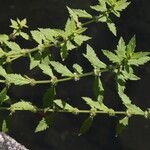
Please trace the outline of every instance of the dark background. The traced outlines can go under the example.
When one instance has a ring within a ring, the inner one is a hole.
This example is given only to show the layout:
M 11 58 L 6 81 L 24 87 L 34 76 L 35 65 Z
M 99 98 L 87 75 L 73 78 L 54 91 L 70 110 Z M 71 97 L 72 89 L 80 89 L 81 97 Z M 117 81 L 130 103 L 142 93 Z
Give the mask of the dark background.
M 41 118 L 41 115 L 24 112 L 18 112 L 13 117 L 9 134 L 28 148 L 32 150 L 109 150 L 148 150 L 150 146 L 149 140 L 150 138 L 150 121 L 140 117 L 131 117 L 128 129 L 118 137 L 115 137 L 115 131 L 117 122 L 119 118 L 117 117 L 109 117 L 104 115 L 100 115 L 96 117 L 89 132 L 82 136 L 78 136 L 78 131 L 82 122 L 88 116 L 84 115 L 75 116 L 70 114 L 62 114 L 58 115 L 54 124 L 47 130 L 41 133 L 34 133 L 35 128 Z M 11 17 L 12 19 L 21 18 L 19 19 L 27 18 L 29 27 L 31 29 L 35 29 L 39 27 L 63 28 L 68 16 L 66 6 L 69 6 L 73 8 L 82 8 L 88 10 L 90 5 L 94 4 L 96 1 L 88 0 L 78 0 L 74 1 L 66 0 L 0 0 L 0 33 L 5 33 L 9 34 L 11 31 L 9 27 Z M 106 27 L 106 25 L 101 23 L 89 25 L 89 31 L 86 33 L 94 38 L 90 42 L 89 40 L 90 45 L 96 49 L 101 59 L 106 60 L 100 55 L 101 48 L 113 50 L 116 46 L 119 38 L 121 35 L 127 42 L 135 33 L 137 40 L 137 50 L 144 51 L 149 51 L 150 35 L 150 0 L 133 0 L 131 5 L 122 14 L 121 19 L 115 19 L 115 22 L 118 28 L 118 34 L 117 38 L 110 33 Z M 127 92 L 135 104 L 139 105 L 144 110 L 150 106 L 150 96 L 149 92 L 150 78 L 150 64 L 146 64 L 145 66 L 136 69 L 136 73 L 141 77 L 141 81 L 132 82 L 128 82 L 127 87 Z M 63 98 L 73 105 L 81 107 L 85 105 L 80 98 L 82 96 L 92 96 L 92 89 L 93 77 L 80 80 L 79 82 L 68 82 L 61 84 L 57 87 L 58 98 Z M 12 98 L 30 100 L 37 105 L 41 105 L 42 94 L 50 86 L 46 85 L 31 87 L 12 87 L 9 92 Z M 106 74 L 102 79 L 105 84 L 106 92 L 106 98 L 105 103 L 113 108 L 118 109 L 122 108 L 120 101 L 114 92 L 113 78 L 110 74 Z M 38 70 L 28 71 L 29 60 L 21 58 L 14 63 L 14 71 L 18 73 L 26 74 L 32 77 L 39 78 L 40 74 Z M 82 57 L 78 52 L 85 52 L 85 44 L 78 51 L 70 53 L 70 56 L 65 63 L 70 65 L 76 62 L 82 65 L 87 70 L 91 69 L 89 64 Z M 24 47 L 32 47 L 32 43 L 28 43 L 19 39 L 20 44 Z

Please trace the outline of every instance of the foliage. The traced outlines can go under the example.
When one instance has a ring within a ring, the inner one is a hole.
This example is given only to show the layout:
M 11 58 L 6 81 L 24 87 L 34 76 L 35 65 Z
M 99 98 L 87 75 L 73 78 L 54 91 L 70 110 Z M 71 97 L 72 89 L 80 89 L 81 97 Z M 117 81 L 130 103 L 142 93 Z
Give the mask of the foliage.
M 93 71 L 84 73 L 84 68 L 77 63 L 73 65 L 71 69 L 65 65 L 64 60 L 66 60 L 69 56 L 70 51 L 76 50 L 92 38 L 84 33 L 89 29 L 85 26 L 91 23 L 105 23 L 110 31 L 117 37 L 117 30 L 112 18 L 112 14 L 116 17 L 120 17 L 121 13 L 131 3 L 126 0 L 98 0 L 98 4 L 94 6 L 90 6 L 91 9 L 95 11 L 98 15 L 95 16 L 89 13 L 85 10 L 78 9 L 74 9 L 67 7 L 69 13 L 69 17 L 64 28 L 65 29 L 38 28 L 37 30 L 33 30 L 28 33 L 23 32 L 24 28 L 28 28 L 26 19 L 20 20 L 11 20 L 11 24 L 10 26 L 13 30 L 10 35 L 4 34 L 0 34 L 0 83 L 4 85 L 4 86 L 0 93 L 0 110 L 6 110 L 10 112 L 10 116 L 17 111 L 29 111 L 34 113 L 43 112 L 44 114 L 48 113 L 49 115 L 43 116 L 36 128 L 35 132 L 43 131 L 51 126 L 55 118 L 55 113 L 61 113 L 66 112 L 75 114 L 86 113 L 90 115 L 83 123 L 79 131 L 79 135 L 85 133 L 91 127 L 94 118 L 97 114 L 120 115 L 122 116 L 119 122 L 116 135 L 120 134 L 123 128 L 128 125 L 129 118 L 133 115 L 139 115 L 148 118 L 150 113 L 149 108 L 145 111 L 135 105 L 125 92 L 126 84 L 127 80 L 137 80 L 141 79 L 134 73 L 134 68 L 145 64 L 150 61 L 150 52 L 136 52 L 136 37 L 134 36 L 127 44 L 121 36 L 119 41 L 116 50 L 112 51 L 108 50 L 102 50 L 102 52 L 110 62 L 109 64 L 100 60 L 95 51 L 88 43 L 86 47 L 86 52 L 83 56 L 89 63 L 92 67 Z M 81 78 L 87 77 L 88 76 L 93 76 L 94 80 L 94 90 L 95 96 L 92 98 L 84 96 L 82 100 L 91 108 L 87 110 L 82 110 L 75 107 L 60 99 L 56 99 L 57 94 L 55 88 L 60 82 L 64 82 L 69 80 L 73 80 L 77 81 Z M 30 101 L 20 100 L 15 101 L 9 97 L 8 92 L 10 86 L 21 86 L 28 85 L 35 86 L 38 84 L 49 84 L 49 89 L 47 89 L 43 97 L 43 107 L 39 108 L 33 105 Z M 125 110 L 121 111 L 114 110 L 104 104 L 104 88 L 101 79 L 103 72 L 107 72 L 109 71 L 115 75 L 116 88 L 121 101 L 125 108 Z M 12 65 L 12 62 L 22 57 L 29 59 L 30 63 L 29 69 L 31 70 L 35 68 L 39 69 L 45 75 L 50 79 L 48 80 L 36 80 L 25 75 L 18 74 L 14 72 L 9 72 L 7 68 L 8 65 Z M 28 48 L 24 49 L 16 42 L 16 37 L 21 37 L 28 41 L 31 40 L 36 43 L 36 47 L 29 49 Z M 59 52 L 62 60 L 59 62 L 52 57 L 51 48 L 56 47 L 60 50 Z M 2 129 L 5 133 L 8 131 L 6 118 L 4 120 L 2 125 Z

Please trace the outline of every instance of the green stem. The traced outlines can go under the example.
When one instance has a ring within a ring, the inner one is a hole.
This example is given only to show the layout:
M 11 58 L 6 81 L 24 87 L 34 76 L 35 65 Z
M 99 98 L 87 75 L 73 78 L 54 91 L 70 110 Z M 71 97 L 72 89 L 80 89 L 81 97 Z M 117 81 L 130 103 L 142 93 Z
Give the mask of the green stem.
M 45 109 L 41 108 L 36 108 L 36 112 L 34 113 L 40 112 L 46 112 L 44 113 L 49 112 L 55 113 L 53 112 L 58 113 L 66 113 L 81 114 L 92 114 L 93 111 L 91 110 L 78 110 L 78 109 L 74 111 L 70 111 L 61 109 L 48 109 L 45 111 Z M 111 112 L 107 111 L 102 111 L 96 110 L 95 109 L 94 114 L 105 114 L 110 116 L 123 115 L 128 116 L 128 115 L 127 111 L 114 111 L 113 114 Z M 143 112 L 144 113 L 140 113 L 130 112 L 130 116 L 141 116 L 145 117 L 145 113 Z M 10 107 L 0 107 L 0 110 L 4 110 L 11 111 Z M 23 111 L 20 109 L 15 109 L 17 110 L 13 110 L 16 111 Z M 27 110 L 23 109 L 25 111 L 29 111 L 31 110 Z
M 86 73 L 77 75 L 70 77 L 63 78 L 61 79 L 57 79 L 57 77 L 55 81 L 51 80 L 36 80 L 32 79 L 32 83 L 28 83 L 33 86 L 39 84 L 50 84 L 54 83 L 54 84 L 63 82 L 73 80 L 75 80 L 77 76 L 77 80 L 78 79 L 90 76 L 94 76 L 96 74 L 93 72 L 88 72 Z M 111 68 L 106 68 L 102 70 L 100 70 L 100 73 L 106 72 L 112 70 L 112 68 L 110 69 Z M 0 83 L 6 83 L 6 80 L 0 80 Z M 113 69 L 117 68 L 115 66 L 114 65 Z

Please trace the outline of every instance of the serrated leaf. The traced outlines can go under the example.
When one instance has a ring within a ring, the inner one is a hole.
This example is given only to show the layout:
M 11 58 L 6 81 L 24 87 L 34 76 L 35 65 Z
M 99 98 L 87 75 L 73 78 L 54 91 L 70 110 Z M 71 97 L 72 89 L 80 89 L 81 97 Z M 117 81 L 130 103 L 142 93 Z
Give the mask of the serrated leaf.
M 28 28 L 27 23 L 27 21 L 25 17 L 24 19 L 20 21 L 21 28 L 22 27 Z
M 0 68 L 0 76 L 1 76 L 5 77 L 7 74 L 5 70 L 1 65 Z
M 67 58 L 68 54 L 68 50 L 67 47 L 66 42 L 63 42 L 61 46 L 60 54 L 63 61 Z
M 127 0 L 119 0 L 119 1 L 115 3 L 115 5 L 114 9 L 117 11 L 121 11 L 127 8 L 130 3 L 131 2 L 127 2 Z
M 96 5 L 94 6 L 90 6 L 91 8 L 92 9 L 99 12 L 104 12 L 108 9 L 107 8 L 100 5 Z
M 24 39 L 29 40 L 29 35 L 28 34 L 24 32 L 20 32 L 20 37 L 21 35 Z
M 96 55 L 96 54 L 91 46 L 87 45 L 87 51 L 85 55 L 84 53 L 84 57 L 88 59 L 88 60 L 91 64 L 92 66 L 100 69 L 101 68 L 105 68 L 106 66 L 103 62 L 99 60 L 99 59 Z
M 117 50 L 115 51 L 120 60 L 124 60 L 122 59 L 126 58 L 126 46 L 124 41 L 122 37 L 121 37 L 119 41 L 117 46 Z
M 79 136 L 86 133 L 90 128 L 92 124 L 93 120 L 93 118 L 92 117 L 88 117 L 82 124 L 81 128 L 80 126 L 79 135 L 78 133 Z
M 118 89 L 118 93 L 124 105 L 129 104 L 131 104 L 131 100 L 130 99 L 124 92 L 125 88 L 125 84 L 124 81 L 120 80 L 117 80 L 118 84 L 117 83 Z
M 38 44 L 42 44 L 43 40 L 45 40 L 45 38 L 43 34 L 39 31 L 37 30 L 33 30 L 35 31 L 31 31 L 31 34 L 33 38 Z
M 101 15 L 99 15 L 98 22 L 107 22 L 107 18 L 108 20 L 107 16 Z
M 68 55 L 70 50 L 77 48 L 76 47 L 71 41 L 67 40 L 68 41 L 64 41 L 61 45 L 61 57 L 63 61 L 67 58 Z
M 113 63 L 120 63 L 122 61 L 118 58 L 119 57 L 110 51 L 106 50 L 102 50 L 103 54 Z
M 16 43 L 15 42 L 11 42 L 9 41 L 8 43 L 8 41 L 4 43 L 12 50 L 16 51 L 20 51 L 21 50 L 20 46 Z
M 95 10 L 98 11 L 102 12 L 106 12 L 107 10 L 106 3 L 107 2 L 103 0 L 101 1 L 99 0 L 99 5 L 91 6 L 90 7 Z
M 0 93 L 0 104 L 1 104 L 9 100 L 9 96 L 7 96 L 7 88 L 6 87 L 4 88 L 3 89 Z
M 60 29 L 53 29 L 53 30 L 56 34 L 57 37 L 61 37 L 65 38 L 66 36 L 65 31 Z
M 93 101 L 91 98 L 87 97 L 82 97 L 82 98 L 91 108 L 96 109 L 102 111 L 108 112 L 111 110 L 109 108 L 102 103 L 102 100 L 101 102 L 99 101 Z
M 77 24 L 78 27 L 81 27 L 81 24 L 78 19 L 78 16 L 71 8 L 67 7 L 69 13 L 71 18 L 73 18 Z
M 75 43 L 79 45 L 77 46 L 81 46 L 83 43 L 83 42 L 87 41 L 91 39 L 91 37 L 84 35 L 76 35 L 74 38 Z
M 8 130 L 7 121 L 5 120 L 3 120 L 2 127 L 2 132 L 7 133 L 9 129 Z
M 42 118 L 42 119 L 39 123 L 35 130 L 35 133 L 43 131 L 47 129 L 48 127 L 49 129 L 49 126 L 46 121 L 45 118 Z
M 138 59 L 143 57 L 148 56 L 150 55 L 150 52 L 134 52 L 131 57 L 131 59 Z
M 73 73 L 65 66 L 58 62 L 52 61 L 50 62 L 52 66 L 53 66 L 55 70 L 63 76 L 68 76 L 72 77 L 73 75 Z
M 76 73 L 81 74 L 83 73 L 83 70 L 81 66 L 77 64 L 74 64 L 73 67 Z
M 30 70 L 31 70 L 40 64 L 41 56 L 39 53 L 36 53 L 36 54 L 32 56 L 33 55 L 29 54 L 30 62 Z
M 52 78 L 54 78 L 55 77 L 52 71 L 52 70 L 49 65 L 41 64 L 39 64 L 39 68 L 43 71 L 43 73 L 51 77 Z
M 40 31 L 48 41 L 55 42 L 55 41 L 54 37 L 58 35 L 57 34 L 53 29 L 46 28 L 42 29 L 44 28 L 39 28 Z
M 74 49 L 75 48 L 77 47 L 71 43 L 73 42 L 67 41 L 66 44 L 67 51 L 70 50 Z
M 69 36 L 75 32 L 76 28 L 76 24 L 74 20 L 69 18 L 68 19 L 65 26 L 65 32 L 67 36 Z
M 82 27 L 78 29 L 74 32 L 77 34 L 81 34 L 87 30 L 87 28 L 86 27 Z
M 150 61 L 150 57 L 148 56 L 144 56 L 146 57 L 142 57 L 138 59 L 132 59 L 128 60 L 128 64 L 131 65 L 137 66 L 142 65 L 143 65 L 148 62 Z
M 16 85 L 21 85 L 30 84 L 31 82 L 32 81 L 24 77 L 19 74 L 7 74 L 7 76 L 5 77 L 8 83 Z
M 10 27 L 14 29 L 18 29 L 19 28 L 18 25 L 17 21 L 16 21 L 12 19 L 11 20 L 10 19 L 11 23 Z
M 144 110 L 143 112 L 142 109 L 137 106 L 133 104 L 128 104 L 124 105 L 126 106 L 129 113 L 130 114 L 131 113 L 132 114 L 133 113 L 143 115 L 144 114 Z
M 4 55 L 5 57 L 5 52 L 0 48 L 0 57 L 1 59 Z
M 9 40 L 9 36 L 5 34 L 0 34 L 0 42 L 5 42 Z
M 72 9 L 75 14 L 80 18 L 92 18 L 92 16 L 84 10 L 78 9 Z
M 110 22 L 111 23 L 107 23 L 109 29 L 116 37 L 117 33 L 116 27 L 114 23 Z
M 64 110 L 67 110 L 69 112 L 74 112 L 78 110 L 78 109 L 73 107 L 69 104 L 63 101 L 58 99 L 59 100 L 54 100 L 54 103 L 59 107 Z
M 139 80 L 140 78 L 134 74 L 134 72 L 132 68 L 128 66 L 126 66 L 126 67 L 122 72 L 122 73 L 126 80 L 129 80 L 127 79 L 132 80 Z
M 136 37 L 134 35 L 131 40 L 129 42 L 127 46 L 127 53 L 129 56 L 133 56 L 132 55 L 135 50 L 136 46 Z
M 35 106 L 32 105 L 32 103 L 23 101 L 22 101 L 15 103 L 10 106 L 10 111 L 13 112 L 20 110 L 24 110 L 28 111 L 35 112 L 37 111 Z
M 117 126 L 116 132 L 116 136 L 120 135 L 125 129 L 128 125 L 129 119 L 128 117 L 124 117 L 123 119 L 119 120 L 119 122 Z
M 96 99 L 100 98 L 98 99 L 102 101 L 104 97 L 104 90 L 101 80 L 99 76 L 96 76 L 94 82 L 94 91 Z
M 44 116 L 41 120 L 41 122 L 40 120 L 35 130 L 35 133 L 43 131 L 49 128 L 51 124 L 52 125 L 54 121 L 54 114 L 52 114 L 48 116 L 44 118 Z

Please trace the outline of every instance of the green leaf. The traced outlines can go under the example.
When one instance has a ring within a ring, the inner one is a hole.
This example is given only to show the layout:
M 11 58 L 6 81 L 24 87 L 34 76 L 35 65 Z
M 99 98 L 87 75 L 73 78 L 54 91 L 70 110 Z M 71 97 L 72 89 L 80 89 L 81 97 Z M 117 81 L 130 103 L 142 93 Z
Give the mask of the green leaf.
M 58 62 L 52 61 L 50 62 L 52 66 L 53 66 L 55 70 L 63 76 L 68 76 L 72 77 L 73 75 L 73 73 L 65 66 Z
M 7 88 L 6 87 L 4 88 L 3 89 L 0 93 L 0 104 L 1 104 L 9 100 L 9 96 L 7 96 Z
M 67 41 L 66 44 L 67 51 L 70 50 L 74 49 L 75 48 L 77 47 L 71 43 L 73 42 Z
M 112 22 L 108 22 L 110 23 L 107 23 L 109 29 L 116 37 L 117 34 L 116 27 L 114 23 Z
M 0 76 L 1 76 L 5 77 L 7 74 L 5 70 L 1 65 L 0 68 Z
M 91 6 L 90 7 L 95 10 L 101 12 L 106 12 L 107 11 L 106 2 L 105 0 L 100 1 L 100 0 L 99 1 L 99 5 Z
M 30 38 L 28 34 L 24 32 L 20 32 L 20 34 L 24 39 L 29 40 L 29 38 Z
M 0 42 L 5 42 L 9 40 L 9 36 L 5 34 L 0 34 Z
M 52 78 L 54 78 L 55 77 L 52 71 L 52 70 L 49 65 L 41 64 L 39 64 L 39 68 L 43 71 L 43 73 L 51 77 Z
M 118 58 L 119 57 L 110 51 L 106 50 L 102 50 L 103 54 L 113 63 L 120 63 L 122 61 Z
M 128 64 L 131 65 L 137 66 L 142 65 L 143 65 L 148 62 L 150 61 L 150 57 L 148 56 L 144 56 L 146 57 L 142 57 L 138 59 L 132 59 L 128 60 Z
M 42 119 L 39 123 L 35 130 L 36 133 L 39 132 L 43 131 L 49 128 L 49 126 L 46 121 L 45 118 L 42 118 Z
M 120 80 L 119 78 L 117 81 L 117 83 L 118 93 L 124 105 L 129 104 L 131 104 L 131 100 L 130 99 L 124 92 L 125 88 L 125 84 L 124 81 Z
M 136 46 L 136 37 L 134 35 L 131 40 L 129 42 L 127 46 L 127 53 L 129 56 L 133 56 L 132 55 L 135 50 Z
M 59 100 L 54 100 L 54 103 L 59 107 L 64 110 L 67 110 L 69 112 L 75 112 L 79 109 L 73 107 L 67 103 L 63 101 L 58 99 Z
M 98 57 L 97 57 L 95 52 L 94 52 L 93 48 L 88 45 L 87 46 L 87 51 L 85 55 L 84 53 L 84 57 L 88 59 L 88 60 L 91 64 L 92 66 L 98 68 L 98 69 L 103 68 L 107 67 L 106 66 L 102 61 L 100 61 Z
M 15 42 L 11 42 L 9 41 L 8 43 L 8 41 L 4 43 L 12 50 L 16 51 L 20 51 L 21 50 L 20 46 L 16 43 Z
M 93 101 L 91 98 L 87 97 L 82 97 L 82 98 L 91 108 L 96 109 L 102 111 L 108 112 L 112 110 L 113 109 L 110 109 L 101 102 L 103 101 L 99 102 L 101 101 Z
M 30 63 L 30 70 L 31 70 L 40 64 L 41 57 L 42 56 L 38 53 L 34 54 L 33 57 L 30 53 L 29 55 Z
M 25 17 L 24 19 L 20 21 L 21 29 L 23 27 L 28 28 L 27 23 L 27 21 Z
M 0 57 L 1 59 L 4 55 L 5 57 L 5 52 L 0 48 Z
M 53 29 L 53 31 L 54 31 L 56 35 L 54 36 L 59 37 L 66 38 L 66 35 L 64 30 L 58 29 Z
M 73 18 L 77 24 L 78 27 L 81 27 L 81 24 L 78 19 L 78 16 L 71 8 L 67 7 L 69 13 L 71 18 Z
M 44 108 L 47 107 L 51 107 L 55 98 L 56 94 L 55 86 L 50 86 L 52 87 L 48 88 L 44 94 L 43 99 L 43 104 Z
M 13 112 L 21 110 L 30 111 L 35 113 L 37 111 L 35 106 L 32 105 L 32 103 L 23 101 L 21 101 L 16 103 L 15 103 L 10 106 L 10 111 Z
M 8 83 L 16 85 L 21 85 L 30 84 L 31 82 L 31 80 L 22 76 L 19 74 L 7 74 L 6 79 Z
M 144 111 L 142 109 L 137 106 L 133 104 L 126 104 L 127 109 L 129 113 L 130 115 L 130 113 L 132 114 L 136 113 L 135 114 L 143 115 L 144 113 Z
M 83 70 L 81 66 L 77 64 L 74 64 L 73 67 L 76 73 L 81 74 L 83 73 Z
M 119 120 L 119 122 L 117 126 L 116 136 L 120 135 L 125 129 L 128 125 L 129 119 L 128 117 L 124 117 L 123 119 Z
M 80 128 L 79 135 L 78 133 L 79 136 L 86 133 L 90 128 L 92 124 L 93 120 L 93 118 L 92 117 L 88 117 L 82 124 L 82 126 Z
M 54 37 L 58 35 L 57 34 L 53 29 L 46 28 L 42 29 L 44 28 L 39 28 L 40 31 L 48 41 L 55 42 L 55 41 Z
M 127 0 L 120 0 L 116 2 L 115 5 L 114 9 L 117 11 L 121 11 L 127 8 L 130 3 L 131 2 L 127 2 Z
M 94 91 L 96 99 L 100 98 L 98 99 L 102 101 L 104 97 L 104 90 L 101 80 L 99 76 L 97 76 L 95 77 L 94 86 Z
M 132 55 L 131 59 L 138 59 L 143 57 L 148 56 L 150 55 L 150 52 L 134 52 Z
M 122 73 L 125 78 L 125 80 L 129 80 L 127 79 L 132 80 L 139 80 L 140 78 L 139 77 L 135 75 L 133 70 L 130 66 L 126 66 L 126 67 L 123 71 L 122 69 Z
M 65 26 L 65 32 L 67 36 L 69 36 L 74 33 L 77 27 L 76 28 L 76 24 L 74 20 L 69 18 L 68 18 L 67 22 Z
M 98 20 L 98 22 L 103 22 L 101 23 L 106 22 L 107 22 L 108 19 L 107 16 L 101 15 L 97 16 L 99 17 Z
M 84 35 L 76 35 L 74 38 L 75 43 L 79 46 L 80 46 L 84 43 L 83 42 L 87 41 L 91 39 L 91 37 Z
M 78 9 L 72 9 L 75 14 L 80 18 L 92 18 L 92 16 L 84 10 Z
M 60 51 L 61 57 L 63 61 L 67 58 L 68 54 L 67 43 L 65 42 L 64 41 L 61 45 L 61 50 Z
M 17 21 L 16 21 L 12 19 L 11 20 L 10 19 L 11 23 L 10 27 L 14 29 L 19 29 Z
M 115 51 L 120 60 L 124 60 L 122 59 L 126 58 L 126 46 L 124 41 L 122 37 L 121 37 L 119 41 L 117 46 L 117 50 Z
M 45 36 L 39 31 L 37 30 L 33 30 L 35 31 L 31 31 L 31 34 L 33 38 L 37 43 L 41 45 L 43 41 L 44 39 L 45 41 Z
M 5 120 L 3 120 L 2 127 L 2 132 L 7 133 L 9 130 L 7 125 L 7 121 Z
M 66 59 L 69 53 L 69 50 L 71 50 L 77 47 L 71 43 L 73 42 L 66 40 L 68 41 L 64 41 L 61 45 L 61 57 L 63 61 Z
M 37 126 L 35 130 L 35 133 L 43 131 L 49 128 L 50 125 L 53 124 L 54 120 L 54 114 L 52 114 L 48 116 L 44 118 L 44 116 Z

